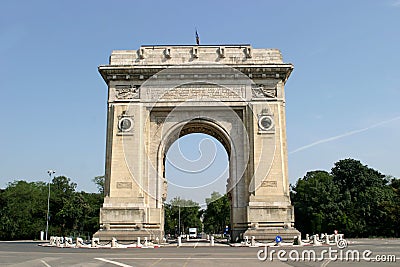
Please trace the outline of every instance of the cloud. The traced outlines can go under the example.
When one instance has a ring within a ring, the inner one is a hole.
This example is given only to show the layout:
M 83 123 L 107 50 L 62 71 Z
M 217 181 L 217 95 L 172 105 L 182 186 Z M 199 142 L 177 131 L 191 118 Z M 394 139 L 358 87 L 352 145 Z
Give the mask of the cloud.
M 393 2 L 392 5 L 394 7 L 400 7 L 400 0 L 397 0 Z
M 394 118 L 377 123 L 365 128 L 354 130 L 338 135 L 320 140 L 309 144 L 298 148 L 290 152 L 289 153 L 289 154 L 293 154 L 321 144 L 329 142 L 343 138 L 349 136 L 366 131 L 380 126 L 389 123 L 400 119 L 400 116 Z

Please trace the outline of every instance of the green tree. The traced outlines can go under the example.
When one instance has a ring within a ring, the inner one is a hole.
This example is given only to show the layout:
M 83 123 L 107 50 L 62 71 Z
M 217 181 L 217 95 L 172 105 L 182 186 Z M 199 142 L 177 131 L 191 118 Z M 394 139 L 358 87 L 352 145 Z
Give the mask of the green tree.
M 74 222 L 76 213 L 80 213 L 80 207 L 76 207 L 79 211 L 72 211 L 73 203 L 76 203 L 75 196 L 76 183 L 71 182 L 70 178 L 63 176 L 58 176 L 53 178 L 51 185 L 50 183 L 51 191 L 50 199 L 49 228 L 49 232 L 51 235 L 64 236 L 69 235 L 73 227 Z
M 390 180 L 381 173 L 354 159 L 345 159 L 337 162 L 330 172 L 322 171 L 318 171 L 308 172 L 305 177 L 297 181 L 296 185 L 291 187 L 291 194 L 292 200 L 295 210 L 296 226 L 301 232 L 306 233 L 333 232 L 333 229 L 337 229 L 349 237 L 388 236 L 394 236 L 398 231 L 395 223 L 399 221 L 395 217 L 398 198 L 396 195 L 396 182 L 389 184 Z
M 99 229 L 99 212 L 103 199 L 103 193 L 96 193 L 76 192 L 76 183 L 71 182 L 70 178 L 60 176 L 54 178 L 51 185 L 50 218 L 51 234 L 56 235 L 68 236 L 70 235 L 74 236 L 79 235 L 90 236 Z M 99 176 L 93 179 L 94 182 L 101 183 L 103 179 Z
M 396 196 L 395 201 L 392 205 L 391 214 L 393 225 L 396 227 L 393 227 L 394 231 L 394 236 L 396 237 L 400 237 L 400 228 L 398 227 L 400 224 L 400 179 L 398 179 L 391 177 L 391 185 L 390 185 Z
M 391 176 L 385 178 L 390 181 L 389 190 L 393 192 L 394 197 L 393 201 L 381 202 L 379 206 L 382 212 L 387 216 L 386 221 L 384 226 L 382 223 L 378 222 L 380 226 L 384 229 L 381 231 L 385 231 L 385 236 L 400 237 L 400 227 L 399 229 L 400 221 L 400 179 L 397 179 Z
M 336 227 L 336 219 L 340 212 L 340 206 L 338 202 L 339 198 L 340 198 L 338 186 L 334 183 L 332 175 L 325 171 L 310 171 L 303 178 L 298 180 L 295 186 L 292 187 L 292 192 L 291 197 L 295 210 L 296 226 L 301 232 L 306 233 L 334 232 L 333 231 Z
M 217 192 L 213 192 L 210 198 L 206 198 L 206 202 L 207 206 L 206 210 L 204 212 L 204 220 L 203 220 L 205 232 L 210 233 L 223 233 L 226 225 L 230 226 L 230 202 L 227 195 L 222 195 Z
M 4 240 L 23 239 L 35 239 L 39 238 L 40 231 L 45 230 L 47 205 L 47 188 L 45 184 L 41 182 L 33 182 L 29 183 L 24 181 L 15 181 L 8 184 L 7 188 L 0 194 L 0 201 L 1 205 L 0 210 L 0 238 Z
M 104 198 L 103 194 L 99 193 L 91 193 L 81 192 L 78 194 L 81 194 L 87 206 L 83 213 L 83 217 L 80 220 L 79 228 L 81 232 L 87 232 L 91 234 L 91 235 L 95 233 L 95 232 L 99 230 L 99 219 L 100 209 L 102 205 Z
M 92 179 L 92 180 L 96 185 L 98 189 L 98 192 L 103 195 L 104 195 L 105 178 L 105 176 L 103 175 L 101 176 L 97 176 Z
M 389 216 L 382 207 L 394 201 L 394 192 L 388 184 L 388 181 L 384 175 L 357 160 L 351 159 L 345 159 L 337 162 L 331 172 L 333 177 L 333 181 L 338 185 L 340 193 L 342 197 L 340 201 L 342 204 L 342 217 L 338 219 L 341 223 L 338 225 L 347 236 L 356 237 L 362 237 L 386 235 L 387 231 L 385 228 L 388 222 Z
M 182 232 L 188 233 L 188 228 L 195 227 L 199 229 L 201 228 L 201 223 L 200 219 L 201 213 L 199 204 L 191 200 L 187 200 L 176 197 L 169 202 L 171 203 L 164 203 L 164 230 L 166 234 L 177 235 L 179 234 L 178 229 Z M 180 219 L 180 228 L 179 225 L 179 217 Z
M 8 184 L 6 189 L 0 191 L 0 239 L 4 240 L 27 239 L 35 239 L 39 238 L 40 231 L 44 231 L 46 225 L 48 184 L 41 182 L 34 182 L 30 183 L 23 181 L 16 181 Z M 99 229 L 99 210 L 103 200 L 103 195 L 98 193 L 75 192 L 76 184 L 72 182 L 69 178 L 62 176 L 54 178 L 50 184 L 51 193 L 50 198 L 50 208 L 49 235 L 75 235 L 80 234 L 86 236 L 90 236 Z

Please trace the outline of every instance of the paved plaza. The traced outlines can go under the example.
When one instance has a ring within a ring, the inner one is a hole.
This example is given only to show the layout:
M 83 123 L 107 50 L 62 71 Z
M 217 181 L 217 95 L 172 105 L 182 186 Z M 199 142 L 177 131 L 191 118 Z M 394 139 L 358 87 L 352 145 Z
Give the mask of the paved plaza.
M 237 247 L 219 246 L 213 247 L 201 246 L 195 241 L 191 247 L 188 243 L 183 247 L 170 246 L 152 249 L 137 248 L 127 249 L 95 249 L 73 248 L 40 247 L 38 242 L 0 242 L 0 266 L 42 267 L 69 266 L 122 266 L 126 267 L 133 266 L 242 266 L 250 267 L 255 266 L 344 266 L 398 266 L 400 259 L 400 239 L 358 239 L 349 241 L 348 250 L 357 250 L 361 254 L 368 249 L 373 253 L 367 256 L 372 260 L 368 262 L 361 258 L 360 261 L 346 261 L 330 260 L 327 254 L 322 258 L 314 261 L 304 260 L 294 261 L 289 259 L 289 254 L 294 257 L 296 249 L 299 254 L 306 249 L 315 251 L 317 256 L 321 255 L 321 251 L 330 248 L 327 246 L 307 247 L 268 247 L 268 255 L 274 248 L 273 260 L 260 261 L 256 255 L 264 256 L 258 252 L 264 248 Z M 375 262 L 376 255 L 381 257 L 395 254 L 396 262 Z M 287 253 L 280 252 L 281 258 L 288 258 L 286 262 L 279 261 L 277 254 L 279 250 L 283 250 Z M 329 247 L 333 249 L 337 249 L 336 245 Z

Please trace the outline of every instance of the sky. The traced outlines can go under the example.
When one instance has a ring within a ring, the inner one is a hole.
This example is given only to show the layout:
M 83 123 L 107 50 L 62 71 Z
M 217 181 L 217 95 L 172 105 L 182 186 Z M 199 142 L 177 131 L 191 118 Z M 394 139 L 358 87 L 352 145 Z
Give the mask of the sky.
M 198 30 L 202 44 L 250 43 L 254 48 L 277 48 L 281 50 L 285 62 L 293 63 L 295 68 L 285 87 L 290 184 L 312 170 L 330 170 L 336 161 L 346 158 L 353 158 L 388 175 L 400 177 L 399 151 L 400 115 L 400 66 L 400 0 L 349 0 L 213 1 L 35 1 L 4 0 L 1 5 L 0 28 L 0 90 L 1 94 L 0 115 L 0 189 L 15 180 L 48 181 L 47 170 L 54 169 L 57 175 L 65 175 L 78 184 L 77 189 L 92 192 L 97 190 L 91 178 L 104 174 L 107 87 L 96 69 L 99 65 L 108 63 L 108 58 L 112 50 L 135 50 L 144 44 L 195 44 L 194 29 Z

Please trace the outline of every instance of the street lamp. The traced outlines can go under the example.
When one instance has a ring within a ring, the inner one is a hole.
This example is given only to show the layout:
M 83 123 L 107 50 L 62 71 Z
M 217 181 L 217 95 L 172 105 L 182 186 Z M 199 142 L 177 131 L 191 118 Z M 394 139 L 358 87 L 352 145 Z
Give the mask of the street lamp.
M 48 239 L 48 235 L 49 219 L 49 206 L 50 194 L 50 190 L 51 176 L 55 174 L 55 171 L 53 170 L 48 170 L 47 172 L 49 175 L 48 191 L 47 208 L 47 212 L 46 229 L 46 233 L 45 235 L 47 241 Z
M 181 236 L 181 232 L 180 228 L 181 224 L 180 226 L 181 222 L 179 221 L 181 221 L 180 216 L 180 204 L 179 202 L 178 211 L 178 224 L 179 222 L 178 227 L 178 232 L 179 236 Z

